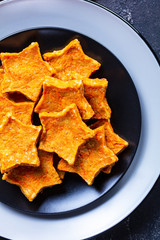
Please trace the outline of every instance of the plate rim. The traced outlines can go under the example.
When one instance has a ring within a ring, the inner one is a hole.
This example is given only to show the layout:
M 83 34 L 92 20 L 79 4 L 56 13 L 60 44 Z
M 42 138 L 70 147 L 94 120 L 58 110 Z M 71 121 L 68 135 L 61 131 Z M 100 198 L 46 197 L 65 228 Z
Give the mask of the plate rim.
M 99 3 L 95 2 L 92 1 L 94 0 L 82 0 L 84 1 L 97 6 L 98 7 L 99 7 L 109 12 L 117 17 L 125 23 L 136 32 L 139 36 L 145 43 L 151 51 L 154 56 L 156 59 L 160 67 L 160 60 L 157 55 L 155 51 L 153 49 L 150 44 L 146 39 L 140 32 L 140 31 L 129 22 L 117 13 L 105 6 Z M 8 1 L 12 1 L 14 0 L 10 0 Z M 6 1 L 8 0 L 3 0 Z

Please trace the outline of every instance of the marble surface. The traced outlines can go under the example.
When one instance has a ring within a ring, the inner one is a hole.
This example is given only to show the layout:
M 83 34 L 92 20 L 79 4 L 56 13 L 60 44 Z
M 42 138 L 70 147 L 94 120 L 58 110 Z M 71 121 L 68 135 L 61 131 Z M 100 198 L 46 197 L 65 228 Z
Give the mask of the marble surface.
M 89 239 L 92 240 L 116 240 L 120 239 L 127 240 L 159 240 L 160 238 L 160 178 L 159 178 L 151 191 L 138 208 L 119 224 L 107 231 L 101 234 Z M 138 30 L 140 34 L 150 46 L 156 55 L 159 62 L 160 60 L 160 0 L 96 0 L 93 1 L 106 7 L 118 14 L 122 17 Z

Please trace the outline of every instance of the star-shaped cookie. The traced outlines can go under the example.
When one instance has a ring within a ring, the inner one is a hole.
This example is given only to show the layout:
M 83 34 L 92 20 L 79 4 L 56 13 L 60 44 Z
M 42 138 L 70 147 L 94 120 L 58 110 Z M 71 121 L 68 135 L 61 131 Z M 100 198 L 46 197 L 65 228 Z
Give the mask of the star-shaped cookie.
M 68 106 L 74 102 L 77 106 L 83 119 L 90 119 L 94 114 L 94 112 L 84 96 L 84 91 L 83 84 L 81 80 L 74 80 L 65 82 L 55 78 L 50 77 L 46 77 L 45 81 L 43 84 L 43 94 L 34 111 L 39 113 L 42 112 L 59 112 L 61 111 Z
M 108 104 L 107 100 L 105 96 L 107 87 L 108 85 L 108 81 L 105 79 L 97 79 L 99 78 L 93 79 L 86 78 L 83 80 L 84 88 L 84 94 L 87 100 L 90 104 L 92 107 L 95 113 L 93 117 L 93 118 L 98 119 L 109 119 L 111 116 L 111 109 Z
M 101 64 L 84 53 L 80 43 L 78 39 L 74 39 L 64 48 L 62 50 L 50 52 L 43 54 L 43 58 L 54 68 L 56 73 L 59 77 L 58 78 L 62 79 L 64 75 L 69 75 L 71 71 L 74 71 L 79 73 L 83 76 L 88 77 L 94 72 L 100 68 Z
M 36 143 L 41 131 L 41 126 L 26 125 L 10 115 L 7 115 L 0 127 L 0 153 L 1 169 L 1 173 L 7 172 L 8 171 L 15 167 L 16 167 L 20 165 L 39 166 L 40 163 L 39 160 L 37 153 Z
M 90 126 L 91 129 L 94 129 L 100 126 L 104 126 L 105 131 L 105 135 L 106 145 L 117 155 L 121 152 L 128 146 L 128 142 L 121 137 L 117 134 L 115 133 L 111 124 L 110 120 L 100 120 Z
M 42 86 L 43 81 L 45 76 L 51 76 L 52 74 L 52 69 L 49 65 L 49 64 L 42 60 L 42 59 L 38 43 L 33 43 L 18 53 L 1 53 L 1 57 L 2 65 L 4 69 L 4 79 L 1 85 L 3 94 L 4 93 L 9 93 L 18 92 L 24 95 L 29 99 L 36 102 L 41 92 Z
M 71 167 L 65 160 L 61 159 L 58 165 L 58 169 L 60 170 L 77 173 L 78 174 L 86 181 L 89 186 L 93 183 L 94 179 L 99 173 L 102 169 L 114 163 L 118 160 L 117 156 L 106 146 L 105 141 L 104 126 L 102 126 L 94 130 L 95 134 L 93 138 L 88 140 L 85 144 L 80 147 L 76 158 L 75 164 Z
M 93 130 L 94 129 L 100 126 L 104 126 L 105 131 L 105 135 L 106 145 L 117 155 L 125 149 L 129 144 L 127 141 L 122 138 L 117 134 L 115 133 L 109 120 L 100 120 L 90 126 Z M 112 168 L 115 165 L 113 164 L 103 169 L 103 172 L 108 173 L 110 173 Z
M 53 154 L 51 153 L 46 152 L 42 151 L 39 151 L 38 154 L 40 161 L 40 166 L 38 167 L 34 167 L 20 166 L 16 168 L 11 170 L 7 173 L 4 174 L 2 179 L 7 181 L 12 184 L 18 185 L 23 193 L 27 198 L 29 201 L 33 201 L 34 199 L 38 194 L 40 192 L 45 188 L 47 187 L 51 187 L 54 185 L 59 184 L 63 181 L 61 181 L 58 174 L 53 166 Z
M 74 164 L 77 152 L 79 148 L 85 141 L 94 136 L 94 131 L 89 128 L 82 120 L 80 116 L 79 112 L 75 104 L 71 104 L 71 105 L 67 107 L 62 111 L 58 113 L 41 113 L 39 114 L 40 118 L 43 128 L 43 133 L 42 133 L 39 145 L 39 149 L 50 152 L 54 152 L 58 154 L 61 158 L 65 159 L 70 165 Z
M 106 91 L 108 86 L 108 82 L 107 79 L 103 78 L 102 79 L 96 78 L 95 79 L 87 78 L 73 71 L 68 75 L 64 76 L 63 77 L 62 81 L 80 80 L 83 82 L 84 90 L 84 95 L 87 100 L 91 106 L 94 112 L 94 114 L 92 118 L 99 119 L 109 119 L 111 116 L 111 109 L 109 106 L 105 94 L 106 96 Z
M 11 101 L 5 97 L 1 95 L 0 96 L 0 124 L 2 123 L 3 119 L 6 115 L 6 114 L 10 113 L 11 115 L 19 120 L 25 124 L 32 124 L 31 119 L 33 111 L 34 105 L 34 103 L 32 102 L 27 102 L 15 103 L 12 101 Z

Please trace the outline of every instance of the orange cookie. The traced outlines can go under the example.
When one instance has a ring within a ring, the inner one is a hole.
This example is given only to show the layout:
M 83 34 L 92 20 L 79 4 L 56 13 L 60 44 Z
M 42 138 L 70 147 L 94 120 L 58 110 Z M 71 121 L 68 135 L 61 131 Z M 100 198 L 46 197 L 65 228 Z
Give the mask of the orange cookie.
M 5 117 L 7 113 L 10 113 L 11 115 L 19 120 L 25 124 L 32 124 L 31 119 L 33 111 L 34 105 L 34 103 L 32 102 L 14 103 L 15 102 L 11 101 L 3 96 L 0 95 L 0 123 L 2 122 L 4 117 Z
M 47 77 L 44 83 L 43 84 L 43 94 L 34 111 L 39 113 L 42 112 L 59 112 L 61 111 L 68 106 L 74 102 L 77 106 L 83 119 L 90 119 L 93 115 L 94 113 L 91 107 L 87 101 L 84 96 L 84 90 L 82 81 L 80 80 L 71 81 L 65 82 L 55 78 Z
M 1 173 L 7 172 L 11 169 L 20 165 L 39 166 L 40 163 L 38 158 L 36 146 L 37 140 L 41 131 L 41 126 L 37 127 L 32 125 L 26 125 L 22 123 L 21 122 L 10 115 L 8 115 L 0 126 L 0 151 L 1 169 Z
M 81 46 L 79 41 L 76 39 L 74 40 L 73 40 L 64 48 L 62 50 L 50 52 L 43 55 L 44 59 L 45 60 L 55 69 L 56 75 L 58 75 L 60 79 L 65 75 L 69 75 L 71 71 L 73 71 L 77 72 L 86 77 L 88 77 L 94 72 L 100 68 L 101 64 L 95 60 L 84 54 L 84 53 Z
M 39 151 L 38 155 L 40 160 L 40 166 L 38 167 L 34 167 L 20 166 L 16 168 L 11 170 L 7 173 L 4 174 L 2 179 L 12 184 L 18 185 L 23 193 L 27 198 L 29 201 L 33 201 L 33 200 L 38 194 L 40 192 L 45 188 L 47 187 L 51 187 L 54 185 L 59 184 L 63 181 L 61 181 L 58 174 L 53 166 L 53 154 L 42 151 Z
M 104 120 L 100 120 L 90 126 L 91 129 L 94 129 L 100 126 L 104 125 L 105 133 L 105 137 L 107 146 L 113 151 L 116 155 L 123 151 L 128 145 L 128 142 L 122 138 L 117 134 L 114 131 L 111 125 L 110 121 Z
M 106 90 L 108 85 L 108 81 L 105 79 L 97 79 L 99 78 L 93 79 L 86 78 L 83 80 L 84 88 L 84 94 L 87 100 L 92 107 L 95 113 L 93 117 L 93 118 L 98 119 L 109 119 L 111 116 L 111 109 L 108 104 L 106 97 L 105 99 Z
M 1 53 L 1 59 L 5 74 L 4 75 L 4 79 L 1 86 L 2 88 L 2 92 L 5 93 L 9 93 L 18 92 L 24 95 L 29 99 L 33 101 L 37 101 L 40 94 L 41 93 L 42 85 L 45 76 L 51 76 L 52 74 L 52 68 L 45 62 L 42 59 L 38 43 L 33 43 L 19 53 Z
M 50 152 L 56 152 L 59 156 L 60 157 L 64 159 L 70 164 L 74 164 L 77 152 L 79 148 L 85 141 L 94 136 L 94 131 L 89 128 L 82 120 L 80 116 L 79 112 L 75 104 L 72 104 L 62 111 L 58 113 L 40 113 L 40 118 L 43 128 L 43 132 L 40 140 L 39 149 Z
M 108 82 L 105 78 L 99 79 L 100 78 L 93 79 L 87 78 L 73 71 L 68 75 L 64 76 L 62 80 L 64 81 L 75 80 L 80 80 L 83 82 L 84 90 L 84 95 L 87 100 L 91 106 L 95 114 L 94 114 L 92 118 L 99 119 L 109 119 L 111 116 L 111 109 L 108 104 L 107 100 L 105 96 L 107 87 L 108 86 Z
M 115 133 L 111 125 L 110 121 L 103 120 L 99 120 L 94 124 L 90 126 L 93 130 L 94 129 L 98 127 L 103 125 L 105 130 L 105 134 L 106 144 L 108 147 L 109 148 L 117 155 L 121 152 L 128 146 L 128 142 Z M 102 170 L 106 173 L 110 173 L 112 168 L 115 165 L 111 165 L 111 166 L 104 169 Z
M 95 134 L 95 136 L 91 139 L 90 139 L 82 146 L 79 149 L 75 163 L 72 167 L 66 161 L 62 159 L 59 163 L 58 165 L 58 169 L 60 170 L 77 173 L 78 174 L 86 181 L 89 186 L 93 183 L 94 179 L 99 173 L 102 169 L 114 163 L 118 160 L 117 156 L 106 146 L 105 142 L 105 138 L 104 127 L 102 126 L 94 130 Z

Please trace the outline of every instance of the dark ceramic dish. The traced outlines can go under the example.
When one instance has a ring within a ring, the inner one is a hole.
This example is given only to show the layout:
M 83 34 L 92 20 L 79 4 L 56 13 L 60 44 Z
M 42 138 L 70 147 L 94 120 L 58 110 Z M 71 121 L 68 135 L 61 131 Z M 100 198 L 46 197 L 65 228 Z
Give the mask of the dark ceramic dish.
M 32 42 L 38 41 L 40 48 L 42 54 L 46 52 L 61 49 L 73 39 L 78 37 L 85 53 L 99 61 L 102 65 L 100 69 L 91 77 L 107 78 L 109 83 L 106 95 L 109 104 L 112 110 L 111 122 L 115 132 L 125 139 L 129 142 L 129 147 L 119 155 L 119 160 L 109 175 L 101 173 L 97 176 L 92 186 L 88 186 L 78 175 L 71 173 L 67 173 L 62 184 L 53 187 L 49 189 L 45 189 L 32 203 L 28 201 L 17 186 L 8 183 L 0 179 L 0 201 L 16 209 L 30 214 L 48 216 L 62 216 L 85 211 L 96 206 L 96 205 L 120 179 L 127 170 L 133 159 L 139 142 L 141 126 L 141 114 L 140 105 L 137 92 L 131 78 L 126 70 L 119 60 L 108 50 L 97 42 L 79 33 L 63 29 L 48 28 L 44 29 L 35 29 L 26 31 L 12 35 L 0 42 L 0 52 L 18 52 L 29 45 Z

